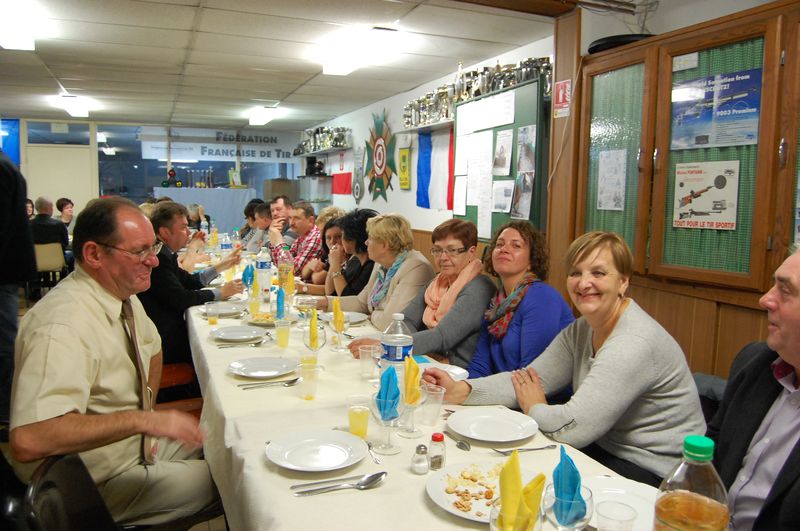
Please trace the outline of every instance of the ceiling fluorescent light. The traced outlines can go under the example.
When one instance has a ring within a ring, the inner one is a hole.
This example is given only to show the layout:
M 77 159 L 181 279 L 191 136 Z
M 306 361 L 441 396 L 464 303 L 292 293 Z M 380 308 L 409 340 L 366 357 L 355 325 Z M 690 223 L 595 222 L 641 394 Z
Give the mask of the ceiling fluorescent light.
M 266 107 L 260 106 L 258 107 L 254 107 L 247 111 L 246 116 L 249 120 L 249 125 L 254 126 L 263 126 L 271 121 L 286 115 L 287 110 L 283 108 L 273 107 Z
M 417 47 L 418 40 L 414 35 L 391 28 L 379 27 L 351 26 L 327 35 L 315 47 L 310 59 L 323 65 L 323 75 L 347 75 L 357 69 L 372 65 L 383 65 L 391 62 L 401 53 L 411 51 Z
M 89 111 L 88 103 L 80 97 L 66 94 L 62 94 L 60 99 L 62 108 L 72 117 L 88 117 Z
M 6 50 L 24 50 L 31 51 L 35 50 L 35 39 L 40 38 L 55 37 L 54 24 L 38 3 L 33 0 L 29 0 L 22 2 L 15 0 L 0 0 L 0 12 L 2 16 L 0 20 L 0 47 Z

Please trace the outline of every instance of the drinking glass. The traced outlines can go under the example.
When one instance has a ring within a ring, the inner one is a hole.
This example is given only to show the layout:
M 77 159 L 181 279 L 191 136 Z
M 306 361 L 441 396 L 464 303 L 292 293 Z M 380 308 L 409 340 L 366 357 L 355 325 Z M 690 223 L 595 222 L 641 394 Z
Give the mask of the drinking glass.
M 637 517 L 637 511 L 629 505 L 618 501 L 607 500 L 601 502 L 596 505 L 595 510 L 597 518 L 597 525 L 598 531 L 632 531 Z
M 255 272 L 254 267 L 252 263 L 248 263 L 245 267 L 242 274 L 242 281 L 243 285 L 247 288 L 249 296 L 252 296 L 252 292 L 251 292 L 255 277 Z
M 326 336 L 324 327 L 317 327 L 317 343 L 314 349 L 313 345 L 312 347 L 310 333 L 311 327 L 307 326 L 302 329 L 303 336 L 303 340 L 304 344 L 311 352 L 313 357 L 316 359 L 318 355 L 319 350 L 326 344 Z
M 286 319 L 275 320 L 275 327 L 276 345 L 280 348 L 284 348 L 288 347 L 290 333 L 291 321 Z
M 370 397 L 363 395 L 352 395 L 347 397 L 348 411 L 348 424 L 350 433 L 366 440 L 368 425 L 370 413 L 369 406 Z
M 446 391 L 444 387 L 439 386 L 422 381 L 422 390 L 426 397 L 425 402 L 422 408 L 420 423 L 426 425 L 436 425 L 439 421 L 444 395 Z
M 363 345 L 358 348 L 360 361 L 361 375 L 362 378 L 371 382 L 377 382 L 377 370 L 381 358 L 383 354 L 383 349 L 381 345 Z
M 375 393 L 369 403 L 369 406 L 374 418 L 383 427 L 386 434 L 386 440 L 373 448 L 375 452 L 384 455 L 395 455 L 401 451 L 401 447 L 393 445 L 391 435 L 393 430 L 397 428 L 398 422 L 404 407 L 402 400 L 398 400 L 396 408 L 397 411 L 395 415 L 385 419 L 382 418 L 381 411 L 386 404 L 385 401 L 379 398 L 377 393 Z
M 316 297 L 304 295 L 295 297 L 294 305 L 298 312 L 304 320 L 304 325 L 308 327 L 311 312 L 316 306 Z
M 348 315 L 343 312 L 343 319 L 339 322 L 334 318 L 334 314 L 332 312 L 330 315 L 329 325 L 336 334 L 335 346 L 331 347 L 331 351 L 346 354 L 350 354 L 350 351 L 345 342 L 343 334 L 348 328 L 350 323 L 350 319 Z
M 490 531 L 506 531 L 514 526 L 505 525 L 503 521 L 502 523 L 501 512 L 502 504 L 499 496 L 492 502 L 489 520 L 489 527 Z M 540 531 L 542 528 L 542 514 L 541 511 L 536 515 L 534 523 L 532 528 L 527 528 L 531 531 Z
M 593 511 L 593 500 L 591 490 L 587 487 L 582 485 L 580 488 L 580 496 L 584 499 L 560 498 L 556 496 L 555 488 L 553 484 L 549 484 L 546 488 L 542 503 L 543 503 L 546 518 L 554 527 L 560 531 L 571 531 L 583 529 L 590 521 Z
M 314 400 L 316 396 L 319 377 L 324 369 L 322 366 L 314 364 L 300 364 L 297 370 L 301 376 L 301 379 L 297 386 L 300 398 L 304 400 Z
M 205 302 L 204 306 L 205 314 L 208 322 L 212 330 L 216 330 L 218 326 L 219 312 L 219 307 L 216 301 Z
M 426 395 L 422 389 L 420 389 L 419 397 L 414 403 L 409 403 L 406 398 L 407 395 L 404 392 L 402 400 L 405 405 L 404 416 L 398 434 L 399 435 L 404 438 L 419 438 L 424 434 L 415 424 L 415 412 L 425 401 Z

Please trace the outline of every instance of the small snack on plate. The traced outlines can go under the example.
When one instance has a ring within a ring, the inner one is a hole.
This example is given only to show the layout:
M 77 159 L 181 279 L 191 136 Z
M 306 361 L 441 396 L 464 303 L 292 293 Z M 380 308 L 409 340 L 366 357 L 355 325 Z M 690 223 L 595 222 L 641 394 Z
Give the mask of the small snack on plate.
M 256 323 L 261 323 L 265 324 L 274 323 L 274 317 L 272 313 L 266 312 L 259 312 L 251 316 L 251 322 Z
M 467 513 L 472 512 L 473 508 L 480 509 L 482 505 L 490 508 L 496 489 L 496 485 L 502 466 L 502 462 L 486 472 L 476 465 L 469 465 L 464 468 L 457 477 L 448 475 L 445 493 L 454 496 L 453 505 L 457 510 Z M 486 514 L 477 509 L 476 516 L 480 517 Z

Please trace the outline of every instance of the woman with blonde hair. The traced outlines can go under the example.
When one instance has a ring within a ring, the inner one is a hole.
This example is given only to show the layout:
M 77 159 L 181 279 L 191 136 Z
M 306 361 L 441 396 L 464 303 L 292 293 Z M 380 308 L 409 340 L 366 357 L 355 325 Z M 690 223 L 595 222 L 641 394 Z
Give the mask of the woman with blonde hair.
M 402 312 L 415 296 L 433 278 L 434 273 L 430 263 L 421 253 L 412 249 L 413 237 L 409 220 L 397 214 L 385 214 L 370 218 L 367 222 L 367 250 L 369 258 L 376 263 L 368 283 L 358 295 L 354 296 L 341 297 L 341 306 L 343 311 L 356 311 L 368 314 L 373 325 L 379 330 L 385 329 L 392 320 L 392 314 Z M 320 306 L 330 307 L 330 298 L 320 301 Z
M 633 268 L 633 258 L 625 241 L 615 233 L 595 231 L 582 235 L 571 244 L 566 256 L 568 292 L 581 317 L 562 331 L 541 355 L 526 368 L 456 383 L 443 370 L 427 369 L 425 379 L 446 388 L 445 399 L 453 403 L 476 404 L 501 404 L 519 408 L 537 421 L 541 431 L 555 440 L 578 448 L 622 476 L 656 486 L 680 459 L 682 441 L 686 435 L 706 433 L 696 387 L 681 348 L 663 327 L 626 295 Z M 547 396 L 570 384 L 575 392 L 566 404 L 549 404 Z

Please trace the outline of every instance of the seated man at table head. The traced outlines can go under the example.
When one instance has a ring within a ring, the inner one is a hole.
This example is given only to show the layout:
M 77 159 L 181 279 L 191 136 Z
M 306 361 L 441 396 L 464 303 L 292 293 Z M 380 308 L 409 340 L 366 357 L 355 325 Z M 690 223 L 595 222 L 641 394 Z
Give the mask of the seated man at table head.
M 595 231 L 580 235 L 569 247 L 565 261 L 567 292 L 581 316 L 561 331 L 544 351 L 527 368 L 456 382 L 440 369 L 426 369 L 425 379 L 446 388 L 445 400 L 469 405 L 498 404 L 519 408 L 537 421 L 541 431 L 555 440 L 578 448 L 620 475 L 656 486 L 680 459 L 683 439 L 687 435 L 706 431 L 698 393 L 681 347 L 662 326 L 626 295 L 633 268 L 633 257 L 625 240 L 616 233 Z M 575 390 L 566 404 L 549 403 L 548 398 L 569 385 Z
M 316 218 L 313 206 L 306 202 L 298 202 L 292 206 L 290 217 L 291 230 L 298 236 L 289 247 L 288 256 L 283 249 L 284 241 L 280 231 L 280 226 L 275 219 L 268 232 L 273 262 L 278 263 L 281 258 L 294 261 L 295 274 L 299 275 L 307 263 L 311 260 L 320 257 L 322 253 L 322 238 L 320 229 L 315 224 Z
M 767 342 L 753 343 L 744 347 L 734 360 L 724 395 L 717 413 L 709 424 L 707 435 L 716 441 L 714 463 L 728 491 L 728 503 L 731 514 L 731 529 L 777 530 L 800 529 L 800 416 L 798 409 L 800 402 L 800 255 L 796 251 L 775 270 L 773 287 L 761 297 L 759 304 L 767 310 Z
M 284 242 L 289 245 L 293 243 L 297 236 L 290 227 L 290 218 L 293 205 L 287 196 L 283 195 L 279 195 L 272 199 L 269 204 L 271 211 L 271 218 L 279 231 L 283 236 Z
M 62 221 L 53 217 L 54 206 L 51 200 L 45 197 L 38 197 L 35 202 L 37 214 L 31 221 L 30 224 L 35 244 L 60 243 L 63 249 L 67 249 L 69 245 L 69 238 L 66 226 Z
M 228 282 L 217 288 L 203 289 L 223 271 L 236 265 L 240 259 L 240 250 L 235 250 L 215 265 L 191 274 L 178 267 L 177 252 L 190 241 L 186 208 L 181 204 L 173 202 L 162 202 L 157 204 L 151 216 L 152 225 L 158 240 L 163 243 L 158 255 L 159 263 L 153 267 L 149 288 L 142 292 L 139 297 L 149 317 L 153 321 L 161 335 L 165 363 L 186 362 L 191 363 L 191 356 L 184 314 L 187 308 L 203 304 L 209 301 L 226 299 L 244 289 L 240 279 Z
M 254 219 L 253 230 L 248 236 L 247 241 L 242 241 L 246 251 L 258 253 L 262 247 L 269 247 L 269 237 L 268 230 L 272 222 L 271 213 L 269 205 L 262 202 L 253 208 L 253 215 Z
M 120 197 L 92 200 L 76 219 L 74 246 L 78 267 L 23 317 L 16 345 L 10 442 L 16 473 L 26 480 L 41 458 L 79 452 L 115 520 L 127 524 L 158 524 L 220 506 L 218 496 L 206 462 L 201 459 L 202 432 L 194 416 L 175 410 L 154 411 L 146 407 L 142 378 L 153 392 L 157 392 L 161 371 L 160 337 L 135 295 L 149 287 L 151 270 L 157 265 L 158 244 L 148 219 L 129 201 Z

